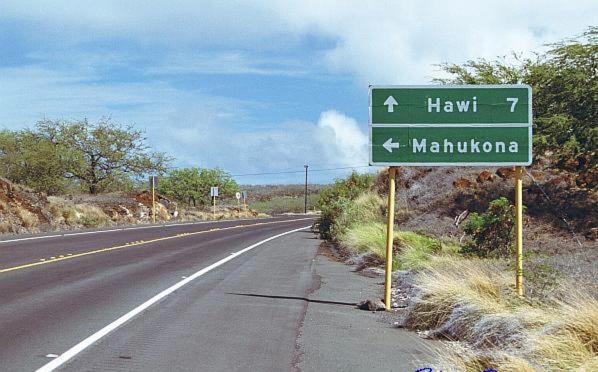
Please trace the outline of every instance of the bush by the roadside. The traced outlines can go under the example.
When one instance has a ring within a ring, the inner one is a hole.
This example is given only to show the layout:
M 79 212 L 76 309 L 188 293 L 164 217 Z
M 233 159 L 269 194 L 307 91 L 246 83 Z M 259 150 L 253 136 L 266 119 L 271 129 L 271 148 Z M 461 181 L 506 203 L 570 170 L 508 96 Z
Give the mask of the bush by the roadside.
M 331 230 L 335 222 L 351 202 L 370 188 L 373 182 L 374 176 L 370 174 L 361 174 L 354 172 L 345 179 L 337 179 L 334 184 L 323 189 L 320 193 L 317 204 L 318 207 L 321 211 L 321 215 L 316 223 L 321 238 L 326 239 L 330 239 L 334 238 L 334 234 Z
M 506 256 L 512 253 L 512 246 L 515 222 L 515 207 L 510 203 L 508 199 L 501 197 L 490 202 L 488 209 L 483 213 L 471 213 L 464 228 L 464 232 L 472 237 L 472 241 L 465 246 L 464 253 L 471 253 L 481 257 L 497 256 Z
M 341 236 L 354 225 L 382 222 L 386 207 L 383 199 L 375 193 L 369 192 L 365 192 L 353 200 L 345 199 L 339 200 L 338 204 L 340 211 L 330 229 L 331 234 L 337 237 Z

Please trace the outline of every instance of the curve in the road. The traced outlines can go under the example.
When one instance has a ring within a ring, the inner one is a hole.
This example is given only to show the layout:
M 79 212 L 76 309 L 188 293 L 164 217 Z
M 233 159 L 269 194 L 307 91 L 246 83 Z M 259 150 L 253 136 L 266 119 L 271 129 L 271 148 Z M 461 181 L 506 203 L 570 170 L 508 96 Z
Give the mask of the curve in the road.
M 232 254 L 200 270 L 156 295 L 88 337 L 37 370 L 36 372 L 50 372 L 60 367 L 68 361 L 87 348 L 148 308 L 173 292 L 225 263 L 267 242 L 285 235 L 309 228 L 311 226 L 306 226 L 275 235 L 256 243 Z M 209 230 L 196 233 L 206 233 L 214 230 Z M 183 236 L 193 235 L 195 233 L 188 233 Z M 169 238 L 175 238 L 178 236 L 168 237 Z M 236 228 L 231 226 L 229 229 Z
M 199 231 L 181 233 L 173 235 L 146 240 L 129 242 L 124 244 L 77 253 L 72 253 L 64 255 L 58 255 L 47 259 L 43 258 L 37 261 L 15 266 L 0 269 L 0 274 L 4 273 L 58 262 L 91 255 L 144 245 L 156 242 L 174 239 L 184 237 L 202 234 L 206 234 L 211 232 L 229 230 L 255 226 L 277 224 L 287 222 L 285 219 L 284 221 L 275 221 L 225 227 Z M 295 219 L 294 221 L 310 220 L 312 218 L 302 218 L 300 219 Z

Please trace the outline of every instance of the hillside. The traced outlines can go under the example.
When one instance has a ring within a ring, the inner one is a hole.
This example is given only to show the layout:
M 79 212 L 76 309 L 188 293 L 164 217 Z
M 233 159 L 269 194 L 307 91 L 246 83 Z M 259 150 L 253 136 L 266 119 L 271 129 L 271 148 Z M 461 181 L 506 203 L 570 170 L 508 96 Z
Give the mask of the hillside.
M 0 178 L 0 233 L 18 234 L 47 231 L 62 230 L 71 230 L 85 228 L 148 223 L 152 222 L 152 204 L 151 195 L 147 190 L 127 193 L 115 193 L 100 195 L 81 194 L 58 196 L 47 196 L 43 193 L 39 193 L 25 187 L 15 184 L 4 178 Z M 215 215 L 209 210 L 204 210 L 200 208 L 181 207 L 175 202 L 161 195 L 156 195 L 156 222 L 162 222 L 174 220 L 181 221 L 215 219 L 232 218 L 252 216 L 256 217 L 260 214 L 252 210 L 244 211 L 236 207 L 224 206 L 218 207 Z

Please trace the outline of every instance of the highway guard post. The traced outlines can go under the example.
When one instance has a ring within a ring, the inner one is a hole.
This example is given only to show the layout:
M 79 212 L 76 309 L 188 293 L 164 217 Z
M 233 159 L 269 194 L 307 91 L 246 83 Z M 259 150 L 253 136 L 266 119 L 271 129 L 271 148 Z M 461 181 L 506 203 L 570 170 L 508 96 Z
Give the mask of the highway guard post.
M 532 103 L 531 88 L 527 85 L 446 85 L 442 86 L 370 86 L 369 97 L 369 147 L 370 165 L 389 166 L 388 220 L 386 249 L 385 302 L 386 310 L 390 309 L 392 258 L 392 249 L 394 234 L 394 203 L 396 166 L 515 166 L 516 184 L 516 260 L 517 264 L 516 283 L 517 294 L 523 296 L 522 239 L 522 166 L 530 166 L 532 159 Z

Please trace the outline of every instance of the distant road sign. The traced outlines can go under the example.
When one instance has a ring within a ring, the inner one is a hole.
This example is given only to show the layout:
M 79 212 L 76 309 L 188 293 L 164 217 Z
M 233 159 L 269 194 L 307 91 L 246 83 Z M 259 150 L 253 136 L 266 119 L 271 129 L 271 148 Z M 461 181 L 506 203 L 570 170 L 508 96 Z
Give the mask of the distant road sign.
M 240 192 L 236 192 L 235 196 L 237 200 L 240 200 L 241 196 L 241 193 Z
M 243 191 L 242 194 L 242 196 L 244 200 L 247 199 L 248 195 L 248 192 L 247 191 Z
M 211 197 L 217 197 L 219 196 L 219 192 L 218 187 L 211 187 L 210 194 Z
M 531 88 L 527 85 L 472 85 L 448 86 L 370 86 L 370 165 L 381 165 L 441 166 L 448 165 L 475 166 L 508 165 L 530 165 L 532 158 L 532 117 Z

